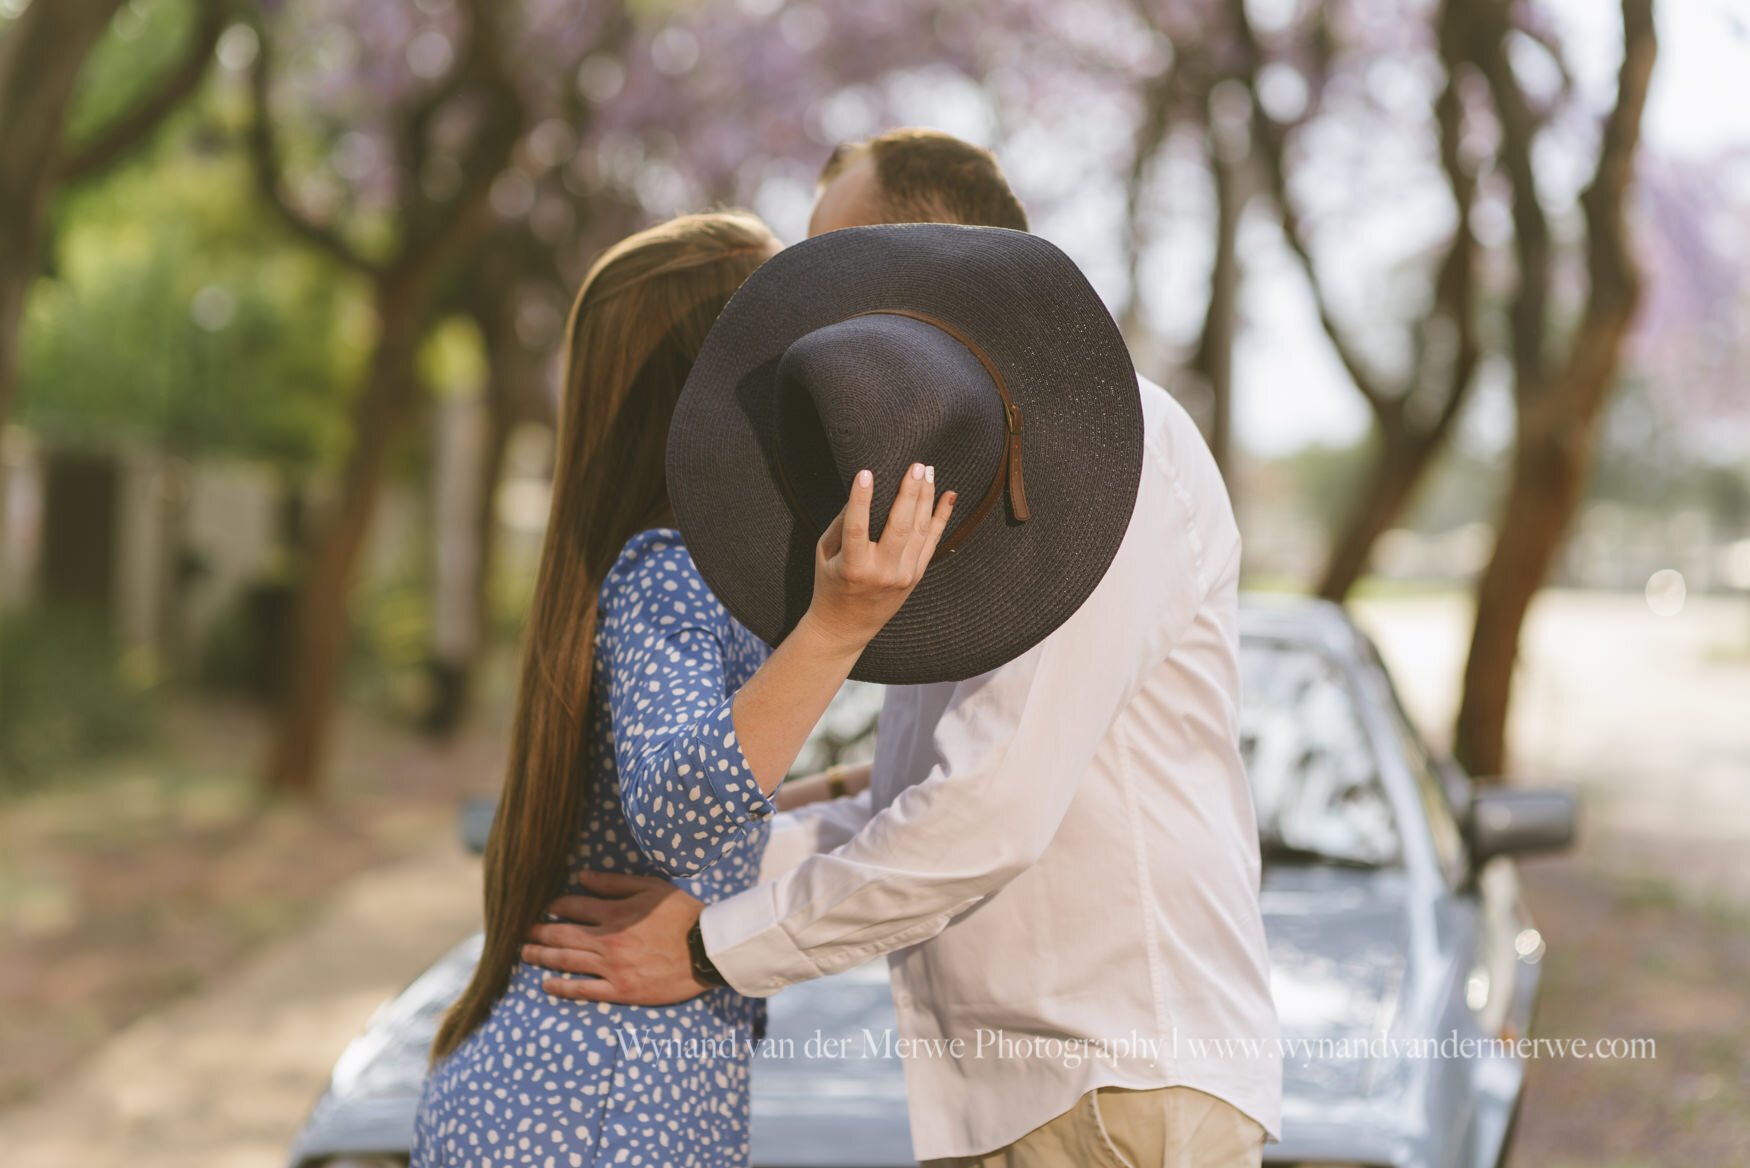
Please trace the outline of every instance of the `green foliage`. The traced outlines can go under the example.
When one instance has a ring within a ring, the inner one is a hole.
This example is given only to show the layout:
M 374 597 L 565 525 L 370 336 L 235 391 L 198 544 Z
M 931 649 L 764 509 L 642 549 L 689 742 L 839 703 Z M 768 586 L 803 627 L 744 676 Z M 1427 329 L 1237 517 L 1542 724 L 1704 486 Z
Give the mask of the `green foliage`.
M 1447 443 L 1437 452 L 1396 525 L 1427 533 L 1442 533 L 1469 522 L 1493 522 L 1503 482 L 1503 458 L 1497 454 L 1483 454 L 1468 449 L 1461 443 Z M 1335 538 L 1357 504 L 1368 473 L 1377 458 L 1377 436 L 1373 432 L 1349 446 L 1311 444 L 1284 457 L 1276 464 L 1284 477 L 1290 503 L 1302 519 L 1330 538 Z
M 483 390 L 489 374 L 485 342 L 478 325 L 470 317 L 452 316 L 435 325 L 426 336 L 418 356 L 418 372 L 421 381 L 436 398 L 467 397 Z
M 75 147 L 125 112 L 151 89 L 155 82 L 180 61 L 198 20 L 194 0 L 130 0 L 122 4 L 82 69 L 69 116 L 69 136 Z
M 149 657 L 121 652 L 101 613 L 51 607 L 0 616 L 0 794 L 25 790 L 93 758 L 139 746 L 150 737 L 157 673 Z
M 57 277 L 38 282 L 29 307 L 19 418 L 49 437 L 79 441 L 144 437 L 185 455 L 222 454 L 259 458 L 298 469 L 331 463 L 345 446 L 347 394 L 370 343 L 371 321 L 363 290 L 306 249 L 285 242 L 256 205 L 241 158 L 203 155 L 183 146 L 147 167 L 135 167 L 63 204 Z
M 1726 531 L 1737 532 L 1750 528 L 1750 475 L 1709 455 L 1657 397 L 1646 377 L 1631 373 L 1625 376 L 1606 412 L 1589 489 L 1590 499 L 1655 512 L 1670 513 L 1690 507 L 1704 511 Z
M 1478 452 L 1461 440 L 1445 442 L 1431 462 L 1404 515 L 1400 517 L 1400 525 L 1427 534 L 1440 534 L 1470 523 L 1492 524 L 1497 520 L 1501 497 L 1506 485 L 1506 456 L 1504 452 Z
M 400 722 L 412 722 L 423 712 L 429 699 L 427 666 L 430 659 L 432 622 L 430 581 L 420 573 L 399 578 L 368 582 L 355 597 L 352 607 L 353 633 L 350 639 L 349 684 L 355 698 L 383 717 Z
M 1301 517 L 1327 536 L 1335 536 L 1353 509 L 1367 470 L 1376 456 L 1377 435 L 1371 431 L 1365 437 L 1347 446 L 1310 444 L 1281 459 L 1293 495 L 1292 504 Z

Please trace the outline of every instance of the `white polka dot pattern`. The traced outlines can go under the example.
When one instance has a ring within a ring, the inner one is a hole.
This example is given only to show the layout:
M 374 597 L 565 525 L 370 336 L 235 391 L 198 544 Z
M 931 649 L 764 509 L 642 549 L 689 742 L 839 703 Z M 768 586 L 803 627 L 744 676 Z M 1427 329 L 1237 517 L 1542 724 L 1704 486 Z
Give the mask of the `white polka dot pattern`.
M 428 1075 L 416 1120 L 414 1168 L 565 1168 L 593 1166 L 731 1168 L 748 1162 L 748 1052 L 764 1027 L 764 1003 L 722 987 L 674 1007 L 648 1008 L 557 1000 L 540 989 L 544 971 L 521 963 L 488 1019 Z M 590 712 L 590 805 L 569 868 L 665 875 L 707 903 L 754 885 L 774 808 L 754 781 L 729 716 L 732 696 L 763 662 L 770 650 L 729 615 L 704 584 L 676 531 L 658 528 L 630 540 L 602 584 Z

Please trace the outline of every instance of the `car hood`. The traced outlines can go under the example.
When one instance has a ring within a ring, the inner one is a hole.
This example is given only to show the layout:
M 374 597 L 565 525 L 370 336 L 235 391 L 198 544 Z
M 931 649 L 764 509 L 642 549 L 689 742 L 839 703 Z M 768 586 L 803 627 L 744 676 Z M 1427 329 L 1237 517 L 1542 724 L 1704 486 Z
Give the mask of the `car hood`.
M 1407 886 L 1402 871 L 1288 867 L 1266 869 L 1261 896 L 1275 998 L 1284 1042 L 1284 1119 L 1294 1145 L 1270 1145 L 1271 1153 L 1320 1150 L 1326 1131 L 1352 1155 L 1355 1131 L 1373 1131 L 1390 1140 L 1404 1077 L 1365 1048 L 1398 1030 L 1410 948 Z M 800 984 L 772 998 L 766 1039 L 755 1056 L 752 1084 L 752 1164 L 764 1168 L 912 1165 L 902 1060 L 887 1045 L 896 1023 L 884 959 L 834 977 Z M 405 1148 L 426 1056 L 438 1017 L 467 979 L 480 948 L 478 935 L 456 947 L 379 1014 L 338 1064 L 330 1089 L 301 1134 L 291 1162 L 326 1152 Z
M 1406 1086 L 1399 1059 L 1387 1053 L 1381 1040 L 1402 1031 L 1406 981 L 1412 976 L 1408 892 L 1404 873 L 1395 869 L 1360 871 L 1323 867 L 1267 868 L 1260 896 L 1268 942 L 1272 989 L 1283 1040 L 1284 1123 L 1288 1129 L 1302 1133 L 1334 1123 L 1352 1132 L 1358 1119 L 1372 1124 L 1401 1110 L 1393 1102 Z
M 770 1000 L 767 1036 L 755 1058 L 752 1077 L 752 1164 L 760 1167 L 913 1165 L 902 1061 L 890 1045 L 896 1029 L 887 964 L 883 958 L 834 977 L 791 986 Z
M 1351 1159 L 1357 1130 L 1378 1134 L 1380 1162 L 1389 1162 L 1396 1147 L 1406 1081 L 1396 1059 L 1380 1056 L 1378 1039 L 1398 1031 L 1410 948 L 1408 890 L 1402 870 L 1358 870 L 1312 866 L 1267 868 L 1260 896 L 1271 963 L 1271 983 L 1284 1041 L 1284 1113 L 1294 1144 L 1270 1150 L 1315 1150 Z M 838 977 L 793 986 L 771 999 L 767 1054 L 755 1060 L 753 1083 L 754 1165 L 910 1164 L 902 1062 L 881 1050 L 882 1037 L 896 1027 L 885 961 L 877 961 Z

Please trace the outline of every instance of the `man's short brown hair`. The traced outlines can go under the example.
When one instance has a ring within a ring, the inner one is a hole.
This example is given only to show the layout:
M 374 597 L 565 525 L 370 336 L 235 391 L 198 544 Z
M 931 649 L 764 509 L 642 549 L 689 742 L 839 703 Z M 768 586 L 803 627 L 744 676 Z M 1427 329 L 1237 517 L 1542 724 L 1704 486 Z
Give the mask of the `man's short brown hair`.
M 1027 216 L 991 152 L 942 132 L 924 129 L 898 129 L 861 142 L 844 143 L 835 148 L 823 168 L 819 182 L 824 186 L 838 176 L 852 161 L 867 151 L 872 157 L 885 222 L 945 222 L 1028 230 Z

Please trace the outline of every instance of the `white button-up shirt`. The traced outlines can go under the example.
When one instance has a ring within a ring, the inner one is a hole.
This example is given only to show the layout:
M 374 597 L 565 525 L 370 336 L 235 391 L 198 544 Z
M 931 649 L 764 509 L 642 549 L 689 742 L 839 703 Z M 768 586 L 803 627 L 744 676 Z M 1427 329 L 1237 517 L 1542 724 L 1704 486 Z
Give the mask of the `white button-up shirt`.
M 1120 548 L 1096 591 L 1064 625 L 1024 656 L 973 680 L 887 690 L 869 791 L 776 817 L 760 886 L 706 907 L 701 925 L 708 952 L 731 986 L 757 997 L 888 954 L 899 1027 L 912 1055 L 904 1061 L 915 1154 L 921 1159 L 982 1154 L 1007 1144 L 1071 1108 L 1081 1095 L 1105 1084 L 1138 1089 L 1184 1084 L 1228 1101 L 1278 1137 L 1282 1073 L 1259 898 L 1260 858 L 1253 808 L 1238 745 L 1237 588 L 1241 544 L 1224 483 L 1201 436 L 1182 408 L 1157 386 L 1142 382 L 1146 452 L 1134 512 Z

